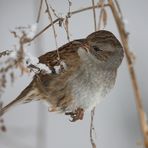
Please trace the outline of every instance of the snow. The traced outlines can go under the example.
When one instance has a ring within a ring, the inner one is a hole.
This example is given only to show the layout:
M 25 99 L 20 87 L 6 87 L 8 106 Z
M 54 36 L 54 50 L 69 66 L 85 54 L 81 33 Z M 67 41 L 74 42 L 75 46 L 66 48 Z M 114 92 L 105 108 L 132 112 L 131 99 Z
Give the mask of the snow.
M 52 73 L 52 72 L 49 68 L 49 67 L 44 64 L 40 63 L 39 62 L 36 66 L 41 70 L 48 74 Z
M 32 65 L 33 65 L 38 68 L 42 71 L 44 71 L 46 73 L 52 73 L 52 72 L 47 65 L 40 63 L 39 64 L 39 59 L 38 58 L 34 56 L 30 53 L 26 52 L 28 53 L 25 52 L 25 55 L 24 62 L 27 66 Z
M 67 68 L 67 66 L 65 62 L 64 61 L 60 61 L 60 65 L 56 66 L 54 66 L 54 68 L 57 74 L 59 74 L 61 71 L 61 67 L 63 67 L 65 71 Z
M 57 74 L 59 74 L 61 70 L 61 66 L 59 64 L 58 66 L 54 66 L 54 68 Z
M 37 30 L 37 23 L 35 23 L 29 26 L 29 30 L 24 32 L 26 33 L 26 34 L 28 38 L 33 38 L 34 37 Z
M 17 50 L 15 49 L 13 50 L 11 50 L 9 56 L 9 58 L 16 59 L 17 57 Z
M 128 25 L 129 23 L 127 19 L 125 18 L 123 18 L 123 21 L 125 25 Z
M 64 70 L 68 69 L 67 68 L 67 66 L 65 62 L 63 61 L 61 61 L 60 64 L 61 65 L 63 66 Z
M 30 64 L 34 65 L 37 65 L 39 63 L 39 59 L 31 54 L 32 53 L 26 52 L 25 53 L 25 59 L 24 57 L 25 63 L 28 65 L 32 65 Z

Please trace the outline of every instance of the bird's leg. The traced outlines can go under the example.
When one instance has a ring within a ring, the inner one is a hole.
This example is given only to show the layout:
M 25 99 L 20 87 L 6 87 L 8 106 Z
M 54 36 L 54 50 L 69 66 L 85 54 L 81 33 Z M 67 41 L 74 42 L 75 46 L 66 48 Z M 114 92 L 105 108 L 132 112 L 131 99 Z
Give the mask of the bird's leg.
M 80 108 L 78 108 L 73 112 L 66 112 L 65 115 L 70 115 L 72 119 L 71 122 L 74 122 L 78 120 L 82 120 L 84 115 L 84 109 Z

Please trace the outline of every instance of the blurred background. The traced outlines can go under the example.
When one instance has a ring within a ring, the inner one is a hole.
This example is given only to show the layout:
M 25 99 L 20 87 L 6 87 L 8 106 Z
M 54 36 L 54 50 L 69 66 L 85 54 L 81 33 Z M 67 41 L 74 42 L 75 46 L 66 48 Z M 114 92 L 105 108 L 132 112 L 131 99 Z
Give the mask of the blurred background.
M 56 113 L 49 113 L 46 105 L 37 102 L 33 102 L 28 104 L 19 106 L 10 111 L 4 116 L 5 124 L 7 128 L 7 132 L 0 132 L 0 148 L 48 148 L 52 147 L 57 148 L 61 147 L 66 148 L 70 147 L 73 148 L 77 147 L 78 148 L 82 147 L 89 148 L 91 147 L 89 136 L 90 113 L 87 112 L 83 121 L 79 121 L 75 123 L 69 122 L 69 118 L 63 115 L 60 115 Z M 138 118 L 134 96 L 129 73 L 127 68 L 126 57 L 124 60 L 118 71 L 118 75 L 115 87 L 102 103 L 97 106 L 96 111 L 94 124 L 96 129 L 96 143 L 98 148 L 106 148 L 110 147 L 115 148 L 142 148 L 142 136 Z M 118 0 L 119 3 L 122 10 L 126 26 L 126 30 L 130 33 L 129 38 L 130 50 L 136 55 L 135 68 L 139 85 L 141 91 L 143 104 L 147 115 L 148 113 L 148 98 L 147 100 L 148 93 L 147 89 L 148 83 L 147 79 L 148 73 L 147 61 L 148 47 L 147 40 L 148 28 L 147 30 L 148 22 L 147 16 L 148 12 L 148 0 Z M 19 26 L 26 26 L 30 24 L 34 24 L 36 21 L 40 0 L 0 0 L 0 51 L 11 49 L 16 43 L 16 41 L 10 33 L 10 31 Z M 73 15 L 69 20 L 70 39 L 72 40 L 86 37 L 89 34 L 94 31 L 93 18 L 92 10 Z M 8 83 L 5 92 L 2 96 L 2 101 L 6 104 L 11 101 L 28 85 L 32 78 L 32 75 L 26 74 L 22 76 L 18 70 L 16 72 L 18 77 L 15 78 L 15 84 Z M 35 40 L 28 49 L 33 55 L 38 56 L 48 51 L 56 48 L 52 30 L 51 28 Z M 60 1 L 56 0 L 48 0 L 48 1 L 60 16 L 65 16 L 68 10 L 68 1 L 64 0 Z M 111 11 L 107 8 L 108 14 L 108 22 L 105 28 L 106 29 L 111 31 L 120 39 Z M 76 10 L 91 5 L 91 0 L 80 1 L 78 0 L 72 0 L 71 10 Z M 64 45 L 67 41 L 65 30 L 57 26 L 57 38 L 58 46 Z M 45 27 L 49 22 L 47 14 L 44 13 L 45 9 L 45 4 L 43 6 L 40 23 L 38 25 L 38 31 Z

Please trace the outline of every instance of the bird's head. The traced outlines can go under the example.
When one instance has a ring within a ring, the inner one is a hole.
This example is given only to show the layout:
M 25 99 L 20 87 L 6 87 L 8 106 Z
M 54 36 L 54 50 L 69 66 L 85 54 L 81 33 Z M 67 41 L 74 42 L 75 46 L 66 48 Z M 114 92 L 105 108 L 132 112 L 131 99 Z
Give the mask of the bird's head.
M 122 61 L 124 54 L 123 48 L 119 41 L 111 32 L 105 30 L 101 30 L 96 32 L 95 32 L 91 34 L 86 38 L 87 42 L 87 46 L 89 50 L 89 51 L 93 56 L 94 57 L 98 60 L 98 63 L 103 63 L 101 64 L 109 68 L 111 67 L 118 68 Z

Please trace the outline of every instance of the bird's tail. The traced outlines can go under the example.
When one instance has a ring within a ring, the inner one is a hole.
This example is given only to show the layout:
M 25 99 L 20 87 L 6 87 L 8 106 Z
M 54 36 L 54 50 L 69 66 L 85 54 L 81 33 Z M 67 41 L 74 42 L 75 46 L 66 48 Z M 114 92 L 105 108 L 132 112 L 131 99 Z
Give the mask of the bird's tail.
M 25 88 L 16 99 L 11 102 L 7 105 L 1 109 L 0 110 L 0 116 L 4 115 L 4 114 L 12 108 L 16 106 L 17 105 L 31 101 L 29 98 L 29 96 L 31 96 L 30 92 L 31 94 L 30 86 L 31 88 L 31 84 Z
M 21 101 L 16 98 L 16 99 L 11 102 L 7 105 L 1 109 L 0 110 L 0 116 L 2 116 L 4 114 L 13 107 L 16 106 L 16 105 L 21 103 Z

